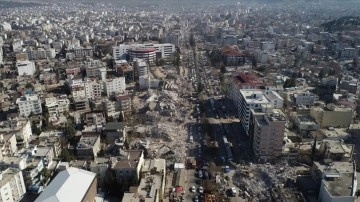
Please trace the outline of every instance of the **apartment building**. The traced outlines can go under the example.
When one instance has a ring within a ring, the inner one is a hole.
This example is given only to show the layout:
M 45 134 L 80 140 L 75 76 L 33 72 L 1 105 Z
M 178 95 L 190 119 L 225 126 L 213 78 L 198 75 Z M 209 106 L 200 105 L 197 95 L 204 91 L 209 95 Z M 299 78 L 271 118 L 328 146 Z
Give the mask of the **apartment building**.
M 271 103 L 265 96 L 262 90 L 253 89 L 255 90 L 240 90 L 240 95 L 235 101 L 237 108 L 240 120 L 241 120 L 242 125 L 249 136 L 249 128 L 250 110 L 253 109 L 261 109 L 262 106 L 271 106 Z
M 101 127 L 102 125 L 106 123 L 106 120 L 104 115 L 102 111 L 98 111 L 96 112 L 90 112 L 85 114 L 84 118 L 84 123 L 88 126 L 97 126 Z
M 332 127 L 348 128 L 350 125 L 352 121 L 353 115 L 354 112 L 352 108 L 347 107 L 337 106 L 333 104 L 329 104 L 325 107 L 314 107 L 316 106 L 311 107 L 310 112 L 311 117 L 315 119 L 315 121 L 319 124 L 321 128 Z
M 166 168 L 166 163 L 165 159 L 148 159 L 144 161 L 144 166 L 142 169 L 141 174 L 141 178 L 140 183 L 137 189 L 132 192 L 124 193 L 123 201 L 134 201 L 138 198 L 145 198 L 144 202 L 157 201 L 161 201 L 164 197 L 165 190 Z
M 255 61 L 256 59 L 257 63 L 262 64 L 266 64 L 269 60 L 269 55 L 267 51 L 259 50 L 261 49 L 256 49 L 254 53 L 255 57 Z
M 121 179 L 131 179 L 135 182 L 140 179 L 140 171 L 144 164 L 144 154 L 142 150 L 121 150 L 119 156 L 110 158 L 110 166 L 113 171 L 115 171 L 117 179 L 121 182 Z
M 120 113 L 120 109 L 117 109 L 116 106 L 116 101 L 111 101 L 107 99 L 103 99 L 105 100 L 102 100 L 102 107 L 104 112 L 107 117 L 111 117 L 115 118 L 119 117 Z
M 292 99 L 293 97 L 293 100 L 294 104 L 298 105 L 313 106 L 315 102 L 319 100 L 319 98 L 316 94 L 308 92 L 300 92 L 298 93 L 294 93 Z
M 20 201 L 26 192 L 25 184 L 21 170 L 14 168 L 7 168 L 0 171 L 0 182 L 1 180 L 0 187 L 0 201 Z
M 28 48 L 26 51 L 28 55 L 29 60 L 35 60 L 50 59 L 55 58 L 56 54 L 55 49 L 51 48 L 45 48 L 47 49 L 40 48 L 36 49 Z
M 11 119 L 6 121 L 0 122 L 0 134 L 6 135 L 10 133 L 14 133 L 16 136 L 16 143 L 18 146 L 22 146 L 27 147 L 32 135 L 31 125 L 30 120 L 23 118 L 19 118 L 21 119 Z
M 0 158 L 2 158 L 4 156 L 13 156 L 16 154 L 17 150 L 17 146 L 16 137 L 15 133 L 10 133 L 6 134 L 0 134 L 0 147 L 1 151 L 0 154 Z
M 267 160 L 269 159 L 281 157 L 284 134 L 286 121 L 285 116 L 282 111 L 278 109 L 255 118 L 254 122 L 255 122 L 254 126 L 253 143 L 253 149 L 255 154 L 258 159 Z
M 97 156 L 97 155 L 100 150 L 100 136 L 95 134 L 91 134 L 87 135 L 82 135 L 76 147 L 76 153 L 78 158 L 81 159 L 92 159 Z M 75 148 L 71 146 L 68 149 L 74 151 Z
M 106 79 L 103 84 L 104 84 L 104 88 L 103 86 L 106 95 L 109 96 L 113 94 L 122 93 L 124 93 L 126 88 L 126 86 L 125 77 L 117 77 L 110 79 Z
M 134 59 L 133 64 L 134 68 L 136 71 L 136 75 L 137 77 L 144 76 L 148 75 L 148 65 L 145 60 L 141 59 Z
M 131 112 L 131 96 L 128 94 L 124 94 L 126 95 L 120 95 L 116 96 L 116 100 L 115 107 L 116 109 L 120 109 L 120 111 L 122 111 L 126 114 L 132 113 Z
M 115 70 L 119 76 L 124 77 L 125 77 L 125 81 L 126 83 L 130 83 L 134 82 L 134 68 L 125 61 L 126 62 L 116 63 L 115 68 Z
M 31 158 L 27 160 L 26 167 L 24 170 L 22 170 L 24 181 L 25 185 L 28 190 L 34 191 L 38 191 L 39 190 L 34 190 L 41 182 L 42 177 L 41 176 L 41 171 L 43 170 L 44 166 L 43 161 L 40 159 Z
M 321 162 L 314 161 L 313 166 L 311 170 L 311 174 L 315 182 L 318 182 L 320 185 L 318 200 L 321 202 L 337 201 L 346 202 L 354 202 L 356 197 L 357 187 L 356 167 L 355 162 L 351 161 L 333 161 L 329 159 L 325 159 Z
M 98 81 L 97 79 L 87 79 L 84 83 L 86 98 L 92 99 L 94 100 L 100 98 L 101 98 L 101 94 L 103 91 L 103 84 Z
M 73 85 L 70 87 L 70 91 L 73 98 L 74 99 L 85 99 L 86 97 L 86 93 L 84 84 L 79 84 L 81 85 Z
M 17 69 L 19 77 L 20 76 L 25 76 L 23 75 L 29 76 L 33 76 L 33 74 L 34 74 L 36 70 L 35 65 L 35 63 L 31 61 L 18 61 L 16 64 Z
M 45 101 L 45 105 L 48 110 L 50 116 L 62 114 L 66 111 L 69 111 L 70 102 L 66 95 L 65 95 L 58 98 L 54 97 L 46 98 Z
M 21 97 L 16 100 L 16 104 L 19 106 L 19 110 L 20 116 L 27 117 L 32 113 L 36 115 L 41 114 L 42 114 L 42 110 L 41 101 L 38 96 L 39 95 L 32 94 L 34 95 L 25 95 Z

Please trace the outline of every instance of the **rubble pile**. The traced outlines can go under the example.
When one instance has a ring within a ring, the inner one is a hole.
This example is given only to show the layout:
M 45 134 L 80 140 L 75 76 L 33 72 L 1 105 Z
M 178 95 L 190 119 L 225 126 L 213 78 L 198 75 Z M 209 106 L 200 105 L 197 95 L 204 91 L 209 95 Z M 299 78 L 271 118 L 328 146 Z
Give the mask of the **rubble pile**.
M 266 195 L 269 189 L 275 186 L 281 185 L 285 184 L 287 179 L 296 179 L 296 171 L 292 168 L 283 164 L 274 165 L 266 164 L 268 165 L 257 164 L 253 164 L 245 168 L 246 167 L 242 167 L 238 168 L 233 177 L 233 181 L 236 186 L 243 190 L 248 192 L 253 196 L 259 196 Z
M 139 95 L 134 103 L 136 109 L 139 109 L 139 118 L 143 120 L 139 126 L 146 128 L 146 135 L 148 143 L 147 154 L 149 157 L 158 158 L 165 158 L 169 164 L 176 162 L 185 162 L 186 156 L 186 147 L 188 135 L 186 128 L 186 124 L 190 116 L 191 106 L 184 98 L 180 97 L 178 91 L 164 90 L 159 91 L 151 90 L 140 95 Z M 143 144 L 136 143 L 137 146 L 142 146 Z M 172 83 L 172 86 L 178 86 L 176 84 Z M 173 87 L 174 90 L 178 88 Z

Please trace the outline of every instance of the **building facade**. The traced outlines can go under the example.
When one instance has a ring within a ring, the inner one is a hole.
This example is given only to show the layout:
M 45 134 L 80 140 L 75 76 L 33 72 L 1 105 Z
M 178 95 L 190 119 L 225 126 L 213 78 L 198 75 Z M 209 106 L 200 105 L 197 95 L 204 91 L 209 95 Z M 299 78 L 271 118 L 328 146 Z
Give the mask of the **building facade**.
M 32 113 L 33 113 L 36 115 L 38 115 L 42 113 L 42 108 L 41 101 L 37 95 L 26 95 L 21 97 L 16 100 L 16 104 L 19 106 L 19 110 L 20 116 L 27 117 Z

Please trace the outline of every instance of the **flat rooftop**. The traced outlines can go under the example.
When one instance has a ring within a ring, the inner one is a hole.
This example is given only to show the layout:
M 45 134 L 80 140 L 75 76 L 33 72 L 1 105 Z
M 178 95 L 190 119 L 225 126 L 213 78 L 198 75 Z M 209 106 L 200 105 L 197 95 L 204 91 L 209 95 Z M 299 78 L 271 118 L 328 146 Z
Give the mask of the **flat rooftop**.
M 254 89 L 252 90 L 240 90 L 240 92 L 245 99 L 246 103 L 257 104 L 269 104 L 270 102 L 265 96 L 263 92 L 260 90 Z

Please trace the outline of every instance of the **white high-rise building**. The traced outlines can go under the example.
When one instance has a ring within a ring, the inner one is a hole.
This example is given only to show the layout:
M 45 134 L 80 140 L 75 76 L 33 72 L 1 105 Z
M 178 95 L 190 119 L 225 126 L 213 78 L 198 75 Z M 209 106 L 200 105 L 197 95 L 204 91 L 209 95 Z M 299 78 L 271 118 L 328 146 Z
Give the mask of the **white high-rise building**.
M 267 99 L 262 91 L 257 89 L 252 89 L 254 90 L 240 90 L 240 95 L 238 99 L 237 98 L 238 105 L 237 103 L 238 109 L 239 117 L 244 128 L 246 132 L 247 134 L 249 130 L 250 116 L 250 110 L 253 109 L 261 109 L 263 105 L 264 106 L 271 106 L 271 102 Z
M 0 175 L 0 182 L 1 180 L 0 189 L 0 201 L 10 201 L 8 202 L 20 201 L 25 193 L 26 193 L 26 189 L 21 169 L 13 168 L 8 168 L 4 170 L 1 170 Z
M 104 82 L 104 90 L 107 96 L 109 96 L 113 93 L 124 93 L 126 88 L 125 77 L 115 77 L 117 78 L 107 79 Z
M 19 76 L 27 75 L 28 76 L 32 76 L 35 72 L 36 70 L 34 62 L 30 61 L 20 61 L 16 63 L 16 65 L 18 72 Z
M 133 65 L 136 71 L 138 77 L 143 76 L 149 75 L 148 74 L 148 65 L 145 60 L 139 59 L 135 59 Z
M 18 104 L 19 108 L 20 116 L 28 117 L 31 113 L 32 112 L 36 115 L 41 114 L 42 112 L 41 100 L 39 99 L 38 95 L 26 95 L 21 97 L 16 100 L 16 104 Z
M 84 84 L 86 97 L 89 98 L 94 99 L 101 98 L 101 94 L 103 90 L 103 85 L 98 82 L 100 81 L 96 80 L 87 79 Z

